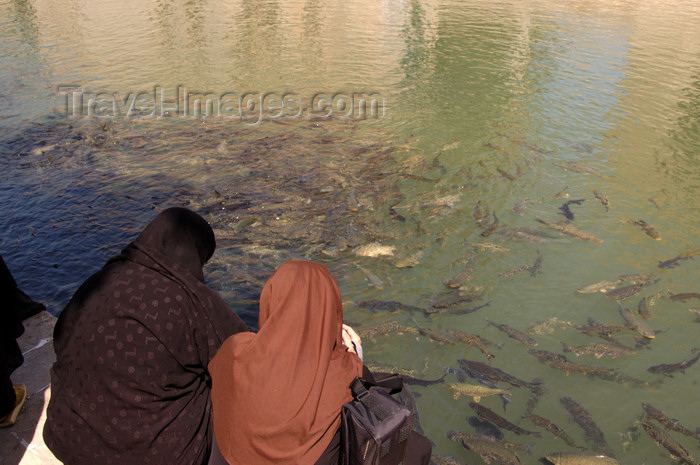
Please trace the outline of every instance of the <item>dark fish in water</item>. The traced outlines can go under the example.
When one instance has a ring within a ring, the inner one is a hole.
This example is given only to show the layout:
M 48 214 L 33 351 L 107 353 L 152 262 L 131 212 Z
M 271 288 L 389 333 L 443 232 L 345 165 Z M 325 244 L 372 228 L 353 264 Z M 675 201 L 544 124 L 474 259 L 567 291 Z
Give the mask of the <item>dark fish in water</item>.
M 605 208 L 607 213 L 610 211 L 608 198 L 602 193 L 598 191 L 594 190 L 593 192 L 594 196 L 598 199 Z
M 700 357 L 700 349 L 696 349 L 698 348 L 692 350 L 698 354 L 694 357 L 675 364 L 662 364 L 649 367 L 647 371 L 652 373 L 664 375 L 672 378 L 674 373 L 679 371 L 684 374 L 686 369 L 690 367 L 696 363 Z
M 649 436 L 659 445 L 663 446 L 670 453 L 672 458 L 688 465 L 698 465 L 698 461 L 679 443 L 669 434 L 665 431 L 658 428 L 651 423 L 643 420 L 640 423 Z
M 493 221 L 485 230 L 480 233 L 480 236 L 485 237 L 486 237 L 492 233 L 497 229 L 499 225 L 499 221 L 496 215 L 495 210 L 493 213 Z
M 471 377 L 479 379 L 487 379 L 495 382 L 502 381 L 517 387 L 524 387 L 531 389 L 540 383 L 532 383 L 521 380 L 499 369 L 480 362 L 467 360 L 468 359 L 459 359 L 458 362 L 461 368 L 467 372 Z
M 700 249 L 695 249 L 690 251 L 683 253 L 676 257 L 671 259 L 660 262 L 657 266 L 660 268 L 670 269 L 680 265 L 678 263 L 684 260 L 691 259 L 696 255 L 700 254 Z
M 447 332 L 455 339 L 459 341 L 464 342 L 468 344 L 472 347 L 477 347 L 489 360 L 495 356 L 490 353 L 486 347 L 490 342 L 484 339 L 477 335 L 472 335 L 460 330 L 456 329 L 448 329 Z
M 481 204 L 481 200 L 479 200 L 473 210 L 472 215 L 473 217 L 480 226 L 484 224 L 489 221 L 489 216 L 488 209 L 484 210 Z
M 570 346 L 563 342 L 561 342 L 564 348 L 564 352 L 573 352 L 579 355 L 592 355 L 596 358 L 600 358 L 604 356 L 615 358 L 629 355 L 636 354 L 636 351 L 627 347 L 618 344 L 596 343 L 591 343 L 584 346 Z
M 489 440 L 477 439 L 464 439 L 457 437 L 451 439 L 457 442 L 461 442 L 463 446 L 477 454 L 488 464 L 490 464 L 492 460 L 501 465 L 523 465 L 519 457 L 515 452 Z
M 635 330 L 639 334 L 644 337 L 648 339 L 655 339 L 655 333 L 653 329 L 647 324 L 647 322 L 638 315 L 634 313 L 620 305 L 619 307 L 619 311 L 621 315 L 629 327 Z
M 532 243 L 547 243 L 553 238 L 544 232 L 519 229 L 504 228 L 499 232 L 507 238 L 512 239 L 518 241 L 526 241 Z
M 651 315 L 650 309 L 663 294 L 658 293 L 649 296 L 643 297 L 638 304 L 638 314 L 645 318 L 649 318 Z
M 354 302 L 354 305 L 360 308 L 365 308 L 374 313 L 378 310 L 383 310 L 391 312 L 402 311 L 419 311 L 423 313 L 424 309 L 394 301 L 388 301 L 371 299 L 359 302 Z
M 682 433 L 682 434 L 700 439 L 700 436 L 696 433 L 684 427 L 676 420 L 671 419 L 662 411 L 646 403 L 641 403 L 647 418 L 656 420 L 667 429 L 670 430 Z
M 603 240 L 591 233 L 579 230 L 568 224 L 560 223 L 552 223 L 539 219 L 535 220 L 550 228 L 557 230 L 561 234 L 580 239 L 586 241 L 597 243 L 602 243 Z
M 495 327 L 500 330 L 506 334 L 511 338 L 523 344 L 531 346 L 537 346 L 537 341 L 525 333 L 505 324 L 499 324 L 491 321 L 487 319 L 488 324 Z
M 543 383 L 532 389 L 526 405 L 526 413 L 532 413 L 536 407 L 540 400 L 542 396 L 547 390 L 547 386 Z
M 444 308 L 432 307 L 422 310 L 427 317 L 435 313 L 457 315 L 461 315 L 468 314 L 483 308 L 490 305 L 490 302 L 486 302 L 485 304 L 477 306 L 467 307 L 454 307 Z
M 415 334 L 419 334 L 418 329 L 410 326 L 404 325 L 395 321 L 391 321 L 372 325 L 359 326 L 356 330 L 357 334 L 362 338 L 369 338 L 377 335 L 398 334 L 404 333 Z
M 624 219 L 620 222 L 635 224 L 641 227 L 643 232 L 655 240 L 661 240 L 660 234 L 651 226 L 643 220 L 639 219 Z
M 648 282 L 642 282 L 635 284 L 614 289 L 606 293 L 607 297 L 617 300 L 624 300 L 630 297 L 638 294 L 646 287 L 659 281 L 659 279 Z
M 586 334 L 590 336 L 596 335 L 608 338 L 608 339 L 612 337 L 612 333 L 620 331 L 632 329 L 627 326 L 623 325 L 605 325 L 593 319 L 589 319 L 587 325 L 579 326 L 575 329 L 579 332 Z
M 647 200 L 654 206 L 658 209 L 659 209 L 659 207 L 656 201 L 652 198 L 648 198 Z
M 504 272 L 499 273 L 498 277 L 500 278 L 504 278 L 513 276 L 519 274 L 524 271 L 528 270 L 530 267 L 529 265 L 525 265 L 520 267 L 504 271 Z
M 448 438 L 457 442 L 460 440 L 483 440 L 490 441 L 503 447 L 511 450 L 528 451 L 532 445 L 528 444 L 521 444 L 508 442 L 503 440 L 503 436 L 499 429 L 489 422 L 480 420 L 476 417 L 469 417 L 467 422 L 478 430 L 484 431 L 484 433 L 479 433 L 455 431 L 451 431 L 447 433 Z
M 574 200 L 570 200 L 566 202 L 559 207 L 561 214 L 565 216 L 568 220 L 572 220 L 574 219 L 574 215 L 572 211 L 570 209 L 569 205 L 573 204 L 578 205 L 579 205 L 586 200 L 584 199 L 578 199 Z
M 596 452 L 600 452 L 613 457 L 614 453 L 606 441 L 603 433 L 596 424 L 588 411 L 580 404 L 571 397 L 562 397 L 560 400 L 570 414 L 572 420 L 576 422 L 584 430 L 585 438 L 593 447 Z
M 538 249 L 536 252 L 537 254 L 535 262 L 528 269 L 529 272 L 532 277 L 534 277 L 541 272 L 541 267 L 543 259 L 543 257 Z
M 499 167 L 498 166 L 497 170 L 499 174 L 505 178 L 512 181 L 516 179 L 515 176 L 512 175 Z
M 690 299 L 700 299 L 700 293 L 682 293 L 678 294 L 670 294 L 670 295 L 669 299 L 672 301 L 676 301 L 685 302 Z
M 545 418 L 527 411 L 522 417 L 528 419 L 535 425 L 547 430 L 554 435 L 564 440 L 569 446 L 578 448 L 582 448 L 581 446 L 577 445 L 573 439 L 560 427 L 549 420 Z
M 544 464 L 561 465 L 619 465 L 619 462 L 613 458 L 602 455 L 588 455 L 579 453 L 565 452 L 560 452 L 556 453 L 551 453 L 540 459 Z
M 431 308 L 437 309 L 452 308 L 457 307 L 465 303 L 469 303 L 482 297 L 484 293 L 483 289 L 480 289 L 475 292 L 470 294 L 464 295 L 461 294 L 457 295 L 451 295 L 432 304 Z
M 566 187 L 556 194 L 555 193 L 555 198 L 557 199 L 564 198 L 568 198 L 569 196 L 569 190 L 567 185 Z
M 457 344 L 458 341 L 453 338 L 449 335 L 429 328 L 423 328 L 419 327 L 418 330 L 420 335 L 426 336 L 435 341 L 441 343 L 451 345 Z
M 461 271 L 452 278 L 445 285 L 450 288 L 458 288 L 462 286 L 471 280 L 473 271 L 474 270 L 471 257 L 467 261 L 467 265 L 465 269 Z
M 531 349 L 527 351 L 529 353 L 537 358 L 540 362 L 544 363 L 553 362 L 565 362 L 569 360 L 563 355 L 544 350 L 538 349 Z
M 394 207 L 398 205 L 401 202 L 397 202 L 389 207 L 389 212 L 393 218 L 401 222 L 406 222 L 406 218 L 394 210 Z
M 497 426 L 502 429 L 506 429 L 513 432 L 518 435 L 524 434 L 539 438 L 541 438 L 541 433 L 526 430 L 510 422 L 506 419 L 497 414 L 491 410 L 475 402 L 470 402 L 469 405 L 476 413 L 479 418 L 483 420 L 488 420 Z

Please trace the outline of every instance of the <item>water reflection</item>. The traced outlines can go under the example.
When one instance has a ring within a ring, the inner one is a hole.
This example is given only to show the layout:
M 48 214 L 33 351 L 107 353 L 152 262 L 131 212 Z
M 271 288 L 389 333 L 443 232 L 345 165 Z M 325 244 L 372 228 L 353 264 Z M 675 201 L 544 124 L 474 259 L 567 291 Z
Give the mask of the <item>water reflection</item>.
M 324 261 L 338 277 L 349 319 L 358 324 L 383 324 L 408 330 L 370 336 L 366 351 L 370 360 L 435 380 L 462 358 L 485 360 L 477 349 L 452 342 L 446 334 L 474 333 L 493 341 L 491 365 L 523 379 L 543 378 L 547 386 L 536 411 L 561 426 L 581 444 L 585 433 L 570 424 L 559 399 L 569 395 L 587 408 L 622 462 L 636 463 L 660 451 L 641 431 L 633 431 L 642 401 L 660 407 L 691 426 L 695 420 L 685 403 L 696 382 L 692 372 L 659 381 L 648 367 L 683 360 L 699 342 L 691 304 L 667 298 L 668 293 L 697 292 L 698 261 L 687 259 L 674 269 L 658 268 L 658 263 L 697 249 L 697 213 L 700 84 L 696 65 L 700 11 L 691 5 L 640 5 L 635 2 L 450 2 L 328 3 L 308 2 L 124 2 L 102 6 L 73 4 L 64 12 L 45 2 L 0 4 L 13 20 L 0 25 L 7 48 L 0 56 L 4 123 L 15 133 L 2 137 L 2 171 L 3 213 L 14 220 L 2 226 L 3 256 L 17 261 L 31 252 L 23 279 L 38 286 L 56 309 L 67 300 L 78 278 L 90 274 L 151 217 L 152 210 L 183 203 L 205 214 L 215 227 L 220 246 L 207 274 L 213 283 L 252 323 L 258 291 L 271 271 L 290 257 Z M 68 120 L 49 111 L 57 85 L 68 83 L 122 95 L 159 86 L 217 93 L 289 89 L 307 99 L 315 91 L 381 92 L 389 103 L 385 120 L 284 120 L 257 125 L 206 118 Z M 623 323 L 617 303 L 603 293 L 583 294 L 577 288 L 633 274 L 653 274 L 653 283 L 622 303 L 634 311 L 644 298 L 661 294 L 647 323 L 657 332 L 653 341 L 640 347 L 632 330 L 615 337 L 637 352 L 623 359 L 568 357 L 596 374 L 564 373 L 554 364 L 542 364 L 517 342 L 488 324 L 486 319 L 524 331 L 555 316 L 561 326 L 532 335 L 540 348 L 561 355 L 562 347 L 588 344 L 592 337 L 575 330 L 593 319 L 610 326 Z M 440 385 L 416 386 L 424 430 L 436 443 L 436 451 L 468 461 L 478 459 L 444 437 L 447 429 L 468 430 L 465 406 Z M 528 404 L 529 393 L 515 389 L 505 416 L 516 423 Z M 545 435 L 524 463 L 563 445 Z M 448 309 L 444 302 L 473 297 L 480 310 Z M 389 312 L 396 301 L 426 311 Z M 643 224 L 658 230 L 661 240 L 650 238 Z M 358 303 L 382 300 L 372 312 Z M 561 214 L 564 204 L 571 201 L 569 221 Z M 586 232 L 600 241 L 579 240 Z

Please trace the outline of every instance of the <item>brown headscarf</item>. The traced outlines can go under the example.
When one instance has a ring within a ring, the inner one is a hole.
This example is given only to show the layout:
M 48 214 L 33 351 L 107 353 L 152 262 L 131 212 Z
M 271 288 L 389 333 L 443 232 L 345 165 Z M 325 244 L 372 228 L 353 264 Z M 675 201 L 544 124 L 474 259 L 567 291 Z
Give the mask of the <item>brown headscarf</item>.
M 223 457 L 232 465 L 292 464 L 297 465 L 314 464 L 329 444 L 339 426 L 341 405 L 353 398 L 349 389 L 350 382 L 362 373 L 362 363 L 356 355 L 348 352 L 342 342 L 342 303 L 337 285 L 325 266 L 312 262 L 294 261 L 285 264 L 276 271 L 264 286 L 260 299 L 259 332 L 237 334 L 226 340 L 209 366 L 213 381 L 212 396 L 215 435 Z
M 68 465 L 121 464 L 199 465 L 207 463 L 212 438 L 211 423 L 210 380 L 206 367 L 224 340 L 231 335 L 249 329 L 219 295 L 204 283 L 202 267 L 215 251 L 214 231 L 200 215 L 183 208 L 171 208 L 160 213 L 135 240 L 80 287 L 59 317 L 54 332 L 54 343 L 57 359 L 51 371 L 52 390 L 44 432 L 45 442 L 58 458 Z

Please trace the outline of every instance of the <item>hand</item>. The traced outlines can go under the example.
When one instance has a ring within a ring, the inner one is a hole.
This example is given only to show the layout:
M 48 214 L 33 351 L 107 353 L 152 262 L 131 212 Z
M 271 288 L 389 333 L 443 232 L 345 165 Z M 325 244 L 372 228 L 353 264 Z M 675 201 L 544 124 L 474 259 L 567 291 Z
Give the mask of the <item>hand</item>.
M 347 347 L 348 351 L 352 352 L 357 354 L 355 347 L 353 343 L 360 345 L 361 343 L 361 339 L 359 336 L 349 325 L 343 324 L 342 327 L 342 336 L 344 345 Z

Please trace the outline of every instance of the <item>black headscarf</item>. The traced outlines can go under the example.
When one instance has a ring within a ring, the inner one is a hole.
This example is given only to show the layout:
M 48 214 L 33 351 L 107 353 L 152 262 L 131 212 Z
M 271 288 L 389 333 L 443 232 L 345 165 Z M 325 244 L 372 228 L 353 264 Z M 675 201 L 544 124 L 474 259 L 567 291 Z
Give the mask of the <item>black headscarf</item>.
M 54 344 L 57 360 L 52 369 L 52 391 L 44 434 L 46 444 L 65 465 L 128 463 L 174 465 L 196 465 L 206 463 L 211 441 L 210 378 L 206 368 L 221 344 L 229 335 L 249 329 L 219 295 L 204 284 L 202 266 L 214 253 L 215 241 L 212 229 L 202 217 L 184 208 L 171 208 L 160 213 L 135 240 L 80 287 L 60 316 L 54 332 Z

